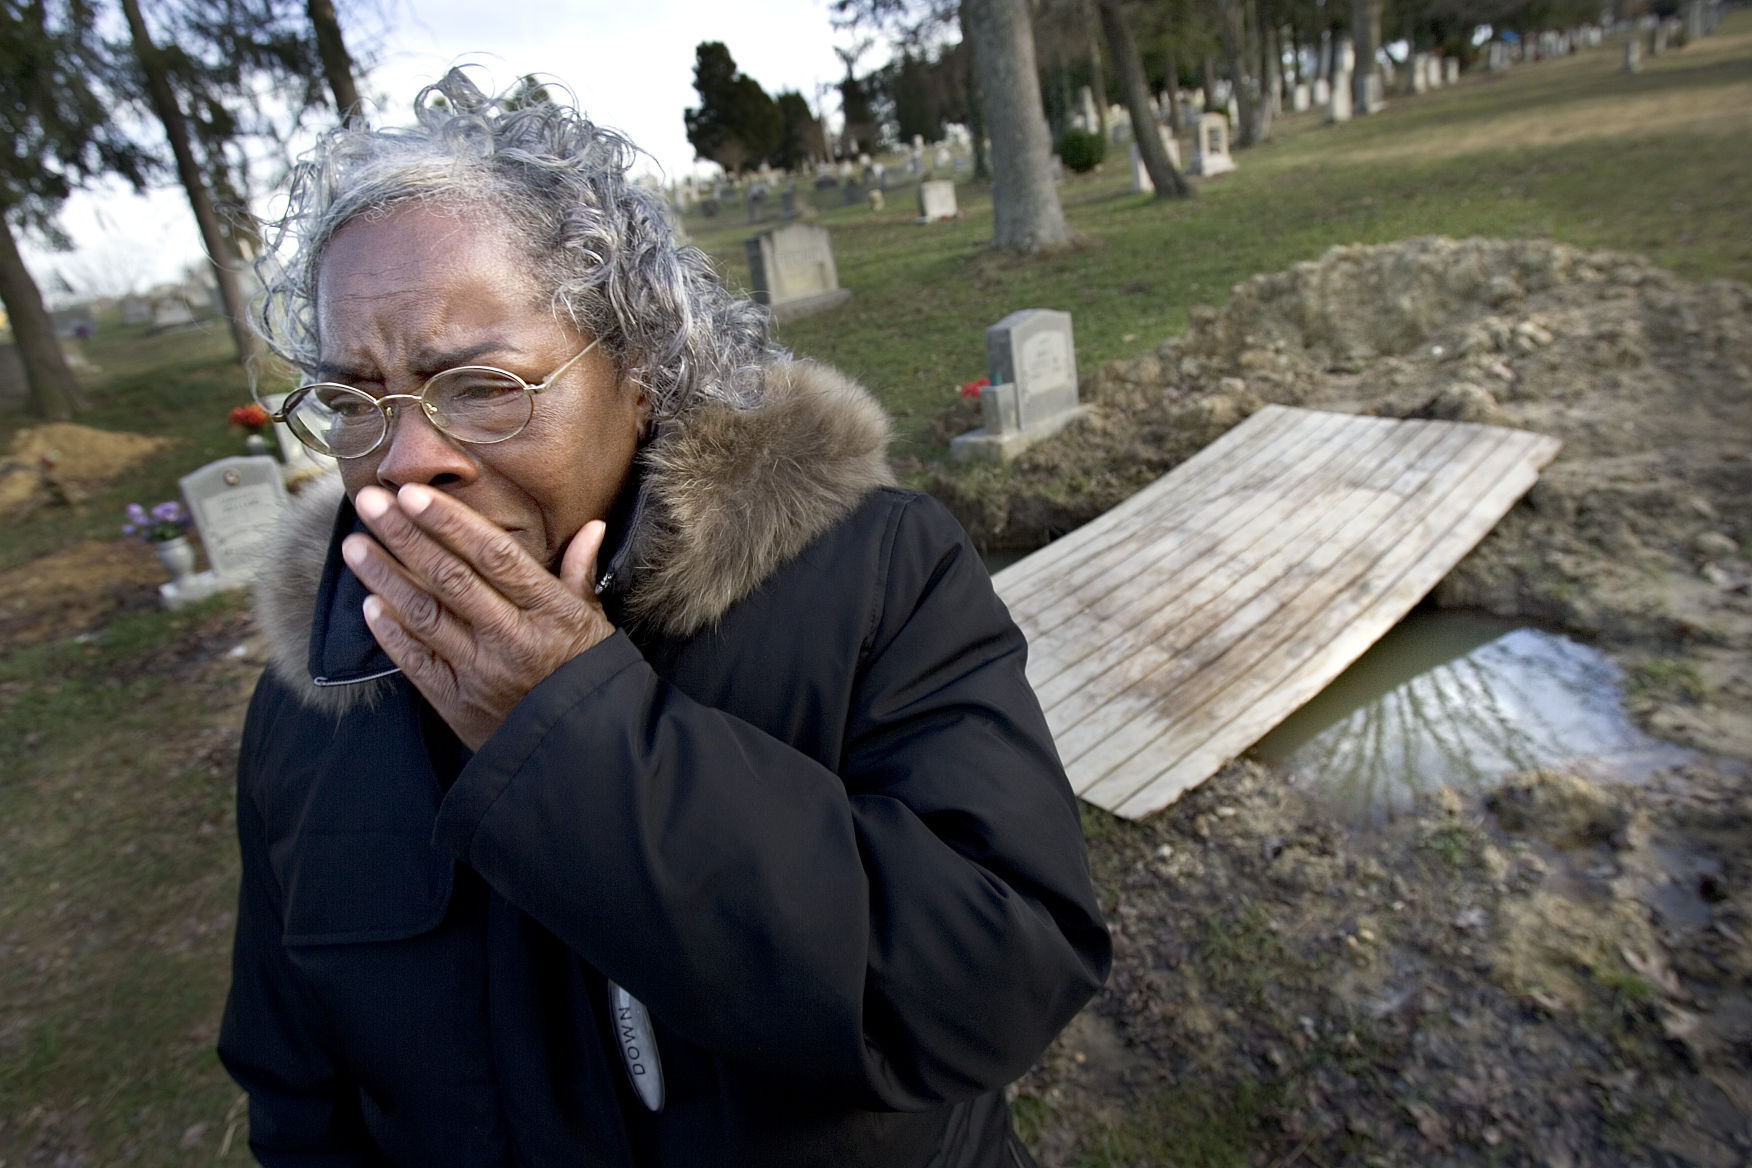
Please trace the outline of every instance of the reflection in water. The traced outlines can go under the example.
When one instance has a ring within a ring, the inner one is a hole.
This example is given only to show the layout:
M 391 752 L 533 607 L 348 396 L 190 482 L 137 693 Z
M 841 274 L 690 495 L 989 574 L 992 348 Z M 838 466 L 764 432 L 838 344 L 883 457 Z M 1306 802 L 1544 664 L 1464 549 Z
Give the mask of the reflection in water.
M 1252 754 L 1289 770 L 1359 820 L 1387 819 L 1418 795 L 1442 784 L 1464 789 L 1493 784 L 1509 773 L 1534 767 L 1560 768 L 1595 779 L 1635 779 L 1692 757 L 1690 752 L 1642 733 L 1629 723 L 1622 706 L 1622 671 L 1601 653 L 1559 635 L 1470 614 L 1419 612 L 1402 621 L 1333 684 L 1254 746 Z

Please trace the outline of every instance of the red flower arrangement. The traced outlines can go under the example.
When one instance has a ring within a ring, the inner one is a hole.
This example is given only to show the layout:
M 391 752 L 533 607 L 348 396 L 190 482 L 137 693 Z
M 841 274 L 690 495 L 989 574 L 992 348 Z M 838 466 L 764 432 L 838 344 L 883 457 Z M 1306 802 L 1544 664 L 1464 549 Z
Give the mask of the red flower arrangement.
M 252 403 L 251 404 L 234 408 L 230 412 L 228 418 L 230 424 L 253 433 L 258 433 L 269 424 L 270 418 L 267 412 L 260 404 Z
M 962 398 L 978 400 L 981 395 L 980 391 L 991 383 L 988 376 L 962 385 L 959 392 Z

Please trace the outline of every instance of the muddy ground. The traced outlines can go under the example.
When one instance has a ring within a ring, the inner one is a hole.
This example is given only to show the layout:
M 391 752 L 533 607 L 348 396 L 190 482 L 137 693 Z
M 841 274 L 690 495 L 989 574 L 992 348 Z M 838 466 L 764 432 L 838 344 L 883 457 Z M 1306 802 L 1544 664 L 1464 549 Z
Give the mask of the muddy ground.
M 1433 594 L 1433 603 L 1537 621 L 1601 647 L 1628 669 L 1633 716 L 1649 731 L 1704 752 L 1698 762 L 1639 785 L 1597 786 L 1557 771 L 1510 776 L 1495 792 L 1440 793 L 1384 828 L 1356 828 L 1281 776 L 1242 760 L 1143 825 L 1091 815 L 1091 855 L 1116 934 L 1116 966 L 1106 990 L 1020 1086 L 1020 1111 L 1045 1164 L 1747 1165 L 1752 1153 L 1752 607 L 1745 550 L 1752 529 L 1752 289 L 1737 283 L 1688 284 L 1638 258 L 1542 242 L 1429 239 L 1331 250 L 1318 261 L 1248 281 L 1149 357 L 1109 364 L 1083 380 L 1093 420 L 1023 457 L 1013 470 L 955 474 L 916 467 L 987 547 L 1029 547 L 1087 520 L 1168 470 L 1265 403 L 1509 425 L 1559 435 L 1566 447 L 1539 484 Z M 979 424 L 971 402 L 938 419 L 944 437 Z

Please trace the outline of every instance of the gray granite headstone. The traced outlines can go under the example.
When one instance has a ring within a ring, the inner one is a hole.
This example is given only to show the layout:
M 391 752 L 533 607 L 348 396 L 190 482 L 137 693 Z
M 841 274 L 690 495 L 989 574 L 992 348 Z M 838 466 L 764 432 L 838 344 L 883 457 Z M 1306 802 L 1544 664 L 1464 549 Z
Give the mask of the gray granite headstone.
M 213 571 L 221 582 L 247 583 L 252 577 L 265 545 L 287 501 L 280 463 L 269 456 L 222 458 L 182 477 L 178 482 Z
M 745 245 L 754 299 L 768 306 L 775 320 L 784 321 L 837 307 L 850 299 L 851 291 L 840 288 L 828 229 L 816 224 L 795 222 L 748 238 Z
M 1071 316 L 1066 312 L 1044 309 L 1027 309 L 1012 313 L 988 328 L 985 333 L 989 375 L 992 384 L 1016 386 L 1017 422 L 1024 430 L 1078 405 L 1078 390 Z

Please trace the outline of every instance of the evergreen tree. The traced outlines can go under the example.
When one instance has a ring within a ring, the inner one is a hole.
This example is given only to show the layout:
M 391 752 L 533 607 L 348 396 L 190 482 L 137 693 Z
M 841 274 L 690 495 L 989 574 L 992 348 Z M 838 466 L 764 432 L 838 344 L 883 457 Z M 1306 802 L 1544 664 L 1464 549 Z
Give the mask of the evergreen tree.
M 780 147 L 785 125 L 779 107 L 755 80 L 740 72 L 723 42 L 702 42 L 697 46 L 694 85 L 700 96 L 700 106 L 684 111 L 688 139 L 698 158 L 714 161 L 728 172 L 739 171 L 773 155 Z
M 793 170 L 828 155 L 820 126 L 804 97 L 795 91 L 784 91 L 779 94 L 776 103 L 780 113 L 782 126 L 780 145 L 769 161 L 774 165 Z
M 67 365 L 37 285 L 19 255 L 16 232 L 24 232 L 61 247 L 68 242 L 57 221 L 59 209 L 76 186 L 104 172 L 119 175 L 139 190 L 154 160 L 115 126 L 110 117 L 116 100 L 105 83 L 111 68 L 101 51 L 92 6 L 79 0 L 0 0 L 0 128 L 11 148 L 0 154 L 0 297 L 8 315 L 29 387 L 28 409 L 40 417 L 65 419 L 85 403 Z

